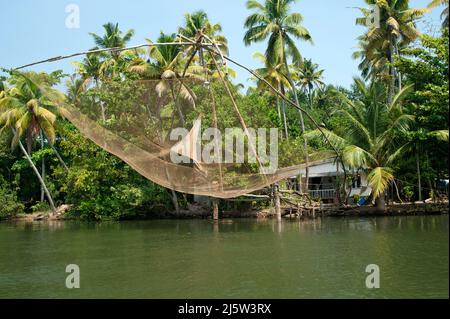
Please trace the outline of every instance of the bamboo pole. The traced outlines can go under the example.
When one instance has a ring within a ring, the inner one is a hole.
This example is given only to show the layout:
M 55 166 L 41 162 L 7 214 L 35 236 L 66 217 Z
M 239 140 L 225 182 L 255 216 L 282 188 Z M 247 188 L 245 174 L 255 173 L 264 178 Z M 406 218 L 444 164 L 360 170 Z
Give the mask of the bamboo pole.
M 74 57 L 78 56 L 91 54 L 105 52 L 118 52 L 135 49 L 147 47 L 161 46 L 184 45 L 184 46 L 188 45 L 188 46 L 193 44 L 190 42 L 166 42 L 162 43 L 148 43 L 127 47 L 123 47 L 107 48 L 91 50 L 65 55 L 61 55 L 34 62 L 17 67 L 12 70 L 18 70 L 32 66 L 45 63 L 57 61 Z M 203 44 L 207 46 L 212 46 L 212 44 Z

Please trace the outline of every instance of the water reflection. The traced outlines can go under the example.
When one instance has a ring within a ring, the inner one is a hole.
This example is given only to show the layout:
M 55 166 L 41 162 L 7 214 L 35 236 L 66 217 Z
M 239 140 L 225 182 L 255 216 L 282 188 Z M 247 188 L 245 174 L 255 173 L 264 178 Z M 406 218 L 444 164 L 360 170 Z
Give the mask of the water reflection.
M 0 297 L 64 297 L 210 298 L 309 298 L 332 297 L 448 297 L 448 216 L 412 216 L 408 217 L 335 218 L 319 218 L 312 220 L 285 219 L 280 222 L 268 219 L 228 219 L 215 222 L 211 220 L 163 220 L 89 223 L 74 221 L 0 223 Z M 77 263 L 81 269 L 83 290 L 68 292 L 64 288 L 65 266 L 69 263 Z M 383 274 L 382 289 L 369 292 L 364 286 L 365 266 L 372 263 L 379 265 Z

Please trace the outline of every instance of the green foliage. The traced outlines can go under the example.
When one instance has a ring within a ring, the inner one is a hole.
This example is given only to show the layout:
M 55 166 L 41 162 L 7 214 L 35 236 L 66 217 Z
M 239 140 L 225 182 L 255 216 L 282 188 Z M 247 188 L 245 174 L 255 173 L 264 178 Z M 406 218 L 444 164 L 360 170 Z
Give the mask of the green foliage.
M 405 198 L 407 201 L 411 201 L 411 198 L 412 200 L 414 194 L 414 190 L 412 186 L 404 186 L 403 189 L 403 194 Z
M 70 168 L 68 174 L 60 166 L 54 170 L 53 178 L 60 182 L 60 191 L 68 204 L 74 204 L 74 209 L 70 211 L 72 215 L 85 219 L 98 220 L 139 218 L 151 213 L 156 204 L 160 204 L 172 210 L 169 194 L 165 189 L 147 180 L 119 159 L 107 153 L 91 142 L 86 140 L 70 123 L 62 123 L 59 129 L 63 138 L 59 146 L 62 155 L 68 160 Z
M 38 212 L 46 212 L 50 210 L 50 207 L 47 202 L 39 202 L 37 203 L 31 207 L 31 209 L 33 213 Z
M 24 205 L 18 201 L 17 195 L 16 191 L 11 189 L 0 175 L 0 220 L 10 218 L 18 214 L 23 213 Z

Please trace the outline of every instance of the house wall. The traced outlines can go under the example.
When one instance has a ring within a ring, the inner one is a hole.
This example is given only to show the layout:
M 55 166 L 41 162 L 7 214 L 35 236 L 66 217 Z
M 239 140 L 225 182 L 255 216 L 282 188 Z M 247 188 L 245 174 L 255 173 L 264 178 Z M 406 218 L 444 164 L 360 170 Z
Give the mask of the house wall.
M 316 178 L 321 177 L 321 184 L 334 184 L 337 174 L 337 168 L 339 168 L 339 173 L 342 174 L 343 172 L 343 167 L 341 163 L 336 163 L 333 158 L 329 160 L 321 161 L 312 164 L 309 168 L 309 177 L 311 183 L 311 178 Z M 350 196 L 357 195 L 367 197 L 371 194 L 372 189 L 368 185 L 367 178 L 367 174 L 361 171 L 359 172 L 361 179 L 361 187 L 354 187 L 351 191 Z M 298 171 L 304 179 L 306 173 L 305 168 Z M 318 185 L 311 185 L 310 189 L 319 189 Z M 347 172 L 351 172 L 353 170 L 347 169 Z

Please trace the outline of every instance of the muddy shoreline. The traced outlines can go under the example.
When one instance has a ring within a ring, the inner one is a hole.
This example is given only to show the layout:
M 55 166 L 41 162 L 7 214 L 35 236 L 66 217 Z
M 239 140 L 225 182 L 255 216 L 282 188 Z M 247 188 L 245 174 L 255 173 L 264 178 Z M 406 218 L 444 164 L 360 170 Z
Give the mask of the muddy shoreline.
M 443 215 L 449 213 L 449 202 L 433 203 L 419 203 L 407 203 L 388 205 L 386 211 L 377 211 L 375 207 L 371 206 L 347 206 L 343 207 L 331 206 L 326 206 L 318 207 L 314 215 L 303 215 L 299 219 L 311 219 L 319 217 L 351 217 L 374 216 L 406 216 Z M 142 218 L 136 218 L 137 220 L 168 219 L 208 219 L 212 218 L 212 210 L 204 209 L 195 211 L 189 210 L 182 210 L 179 214 L 168 212 L 164 212 L 157 214 L 143 216 Z M 80 220 L 76 217 L 66 216 L 67 210 L 62 210 L 54 216 L 50 216 L 48 212 L 38 212 L 30 214 L 22 214 L 5 220 L 16 221 L 31 221 L 54 220 Z M 220 211 L 219 216 L 220 219 L 240 218 L 258 218 L 262 219 L 275 217 L 273 209 L 259 209 L 261 210 L 240 211 Z M 294 213 L 288 208 L 282 208 L 282 216 L 285 218 L 299 218 L 298 214 Z

